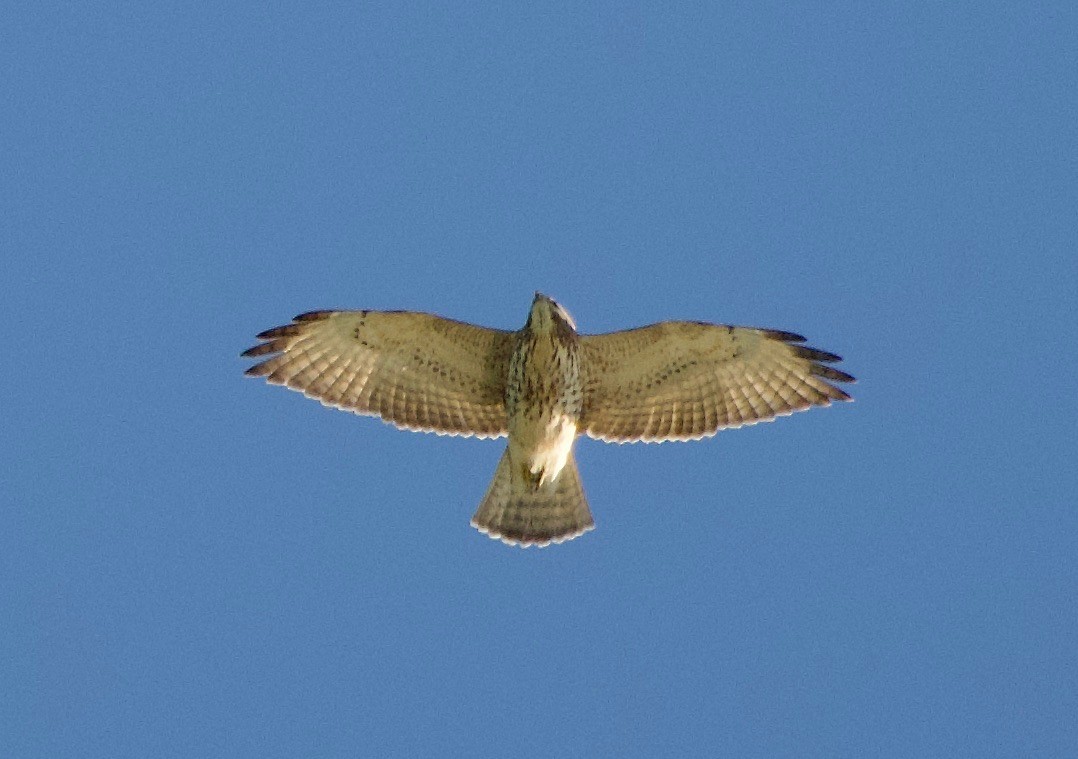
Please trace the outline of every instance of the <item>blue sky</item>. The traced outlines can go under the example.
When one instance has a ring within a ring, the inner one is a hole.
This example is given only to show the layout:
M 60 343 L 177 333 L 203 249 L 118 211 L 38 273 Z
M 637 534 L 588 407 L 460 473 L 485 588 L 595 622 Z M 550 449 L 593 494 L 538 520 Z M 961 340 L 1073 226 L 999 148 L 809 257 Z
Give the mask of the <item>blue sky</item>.
M 723 4 L 564 3 L 521 9 L 505 4 L 36 3 L 6 8 L 1 26 L 0 311 L 5 327 L 0 444 L 0 754 L 13 757 L 576 756 L 1078 756 L 1078 531 L 1075 420 L 1078 416 L 1078 14 L 1073 3 Z M 257 332 L 315 308 L 418 309 L 510 330 L 521 325 L 535 289 L 559 299 L 588 333 L 682 318 L 793 330 L 845 358 L 857 401 L 684 445 L 608 446 L 581 439 L 576 451 L 598 529 L 571 543 L 542 551 L 505 548 L 468 527 L 504 443 L 408 434 L 245 378 L 240 354 Z

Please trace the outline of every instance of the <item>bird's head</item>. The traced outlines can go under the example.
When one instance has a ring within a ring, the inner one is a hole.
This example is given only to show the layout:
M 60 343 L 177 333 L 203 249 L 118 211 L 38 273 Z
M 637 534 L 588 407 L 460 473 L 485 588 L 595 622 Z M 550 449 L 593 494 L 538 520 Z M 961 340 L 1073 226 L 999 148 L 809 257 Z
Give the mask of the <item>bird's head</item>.
M 576 325 L 572 317 L 563 307 L 551 298 L 536 291 L 528 318 L 528 324 L 531 329 L 538 332 L 552 331 L 557 328 L 566 329 L 575 332 Z

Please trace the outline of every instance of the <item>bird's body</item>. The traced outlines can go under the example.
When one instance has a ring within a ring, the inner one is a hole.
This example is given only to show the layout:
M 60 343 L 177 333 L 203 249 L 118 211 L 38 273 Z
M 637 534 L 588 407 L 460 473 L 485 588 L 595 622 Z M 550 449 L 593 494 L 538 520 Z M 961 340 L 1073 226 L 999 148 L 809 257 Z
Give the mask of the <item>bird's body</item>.
M 487 494 L 471 523 L 486 534 L 513 542 L 544 544 L 570 539 L 594 526 L 572 454 L 583 405 L 583 394 L 579 339 L 574 327 L 564 310 L 548 297 L 537 295 L 524 328 L 516 335 L 508 369 L 506 400 L 508 445 Z
M 508 543 L 541 546 L 574 538 L 594 526 L 571 449 L 579 433 L 611 442 L 690 440 L 708 436 L 723 428 L 751 424 L 850 396 L 824 380 L 851 382 L 853 377 L 825 364 L 841 360 L 832 354 L 795 344 L 805 339 L 793 333 L 690 322 L 665 322 L 633 330 L 602 335 L 579 335 L 569 314 L 553 300 L 537 292 L 524 328 L 516 332 L 494 330 L 416 312 L 322 311 L 299 315 L 294 323 L 259 334 L 263 342 L 245 352 L 246 357 L 277 354 L 248 369 L 247 373 L 298 390 L 331 406 L 377 416 L 406 429 L 485 437 L 508 436 L 508 444 L 472 523 L 479 530 Z
M 525 476 L 542 485 L 556 478 L 565 464 L 576 436 L 583 404 L 578 337 L 572 324 L 559 314 L 553 300 L 536 298 L 528 323 L 517 337 L 510 361 L 506 393 L 506 408 L 508 420 L 508 447 L 511 464 L 521 467 Z

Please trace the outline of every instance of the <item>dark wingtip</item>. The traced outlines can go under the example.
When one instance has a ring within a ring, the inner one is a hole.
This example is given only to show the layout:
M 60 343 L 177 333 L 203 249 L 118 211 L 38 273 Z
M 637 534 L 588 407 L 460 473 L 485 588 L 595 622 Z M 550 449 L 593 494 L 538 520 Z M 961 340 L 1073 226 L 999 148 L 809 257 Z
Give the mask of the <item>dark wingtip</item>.
M 847 373 L 829 366 L 814 363 L 811 367 L 812 374 L 834 381 L 851 383 L 856 382 L 855 378 L 851 375 Z
M 265 342 L 251 347 L 240 354 L 243 357 L 255 357 L 264 355 L 268 353 L 280 352 L 280 348 L 273 342 Z
M 829 394 L 833 400 L 845 402 L 852 402 L 853 398 L 847 393 L 839 388 L 833 386 L 829 386 L 833 392 Z
M 258 357 L 283 352 L 293 341 L 289 339 L 305 334 L 304 323 L 327 319 L 336 312 L 328 310 L 306 312 L 295 316 L 292 323 L 267 329 L 257 334 L 257 339 L 264 341 L 243 351 L 240 356 L 244 358 Z M 250 367 L 244 372 L 245 376 L 259 377 L 268 375 L 272 372 L 267 366 L 271 361 L 265 361 Z
M 832 381 L 848 383 L 856 383 L 856 378 L 845 372 L 827 365 L 842 361 L 842 357 L 837 354 L 803 345 L 790 345 L 789 349 L 797 357 L 809 361 L 809 369 L 812 374 Z M 798 334 L 779 330 L 760 330 L 765 336 L 788 343 L 800 343 L 805 341 L 804 337 Z M 833 387 L 834 394 L 829 397 L 835 400 L 849 401 L 853 399 L 845 392 Z
M 767 337 L 789 343 L 796 343 L 805 342 L 806 338 L 799 334 L 791 332 L 779 330 L 761 330 Z
M 831 363 L 843 360 L 839 355 L 813 348 L 797 345 L 799 346 L 791 346 L 791 349 L 798 357 L 810 360 L 810 361 Z
M 300 334 L 301 328 L 295 324 L 290 324 L 272 328 L 259 333 L 256 337 L 259 339 L 266 340 L 284 337 L 290 337 Z
M 294 317 L 294 322 L 302 322 L 323 320 L 328 318 L 336 312 L 331 310 L 316 310 L 314 311 L 304 312 Z
M 269 362 L 264 362 L 250 367 L 245 370 L 244 375 L 251 377 L 259 377 L 264 376 L 269 372 L 265 365 Z

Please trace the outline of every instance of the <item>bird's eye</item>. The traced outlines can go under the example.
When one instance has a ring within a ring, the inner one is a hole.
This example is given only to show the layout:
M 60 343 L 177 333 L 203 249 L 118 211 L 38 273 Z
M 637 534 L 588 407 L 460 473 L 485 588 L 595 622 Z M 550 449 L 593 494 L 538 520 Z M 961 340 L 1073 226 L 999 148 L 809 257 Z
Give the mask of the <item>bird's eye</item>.
M 561 318 L 563 319 L 575 330 L 577 329 L 575 321 L 565 308 L 560 305 L 561 304 L 556 304 L 556 309 Z

